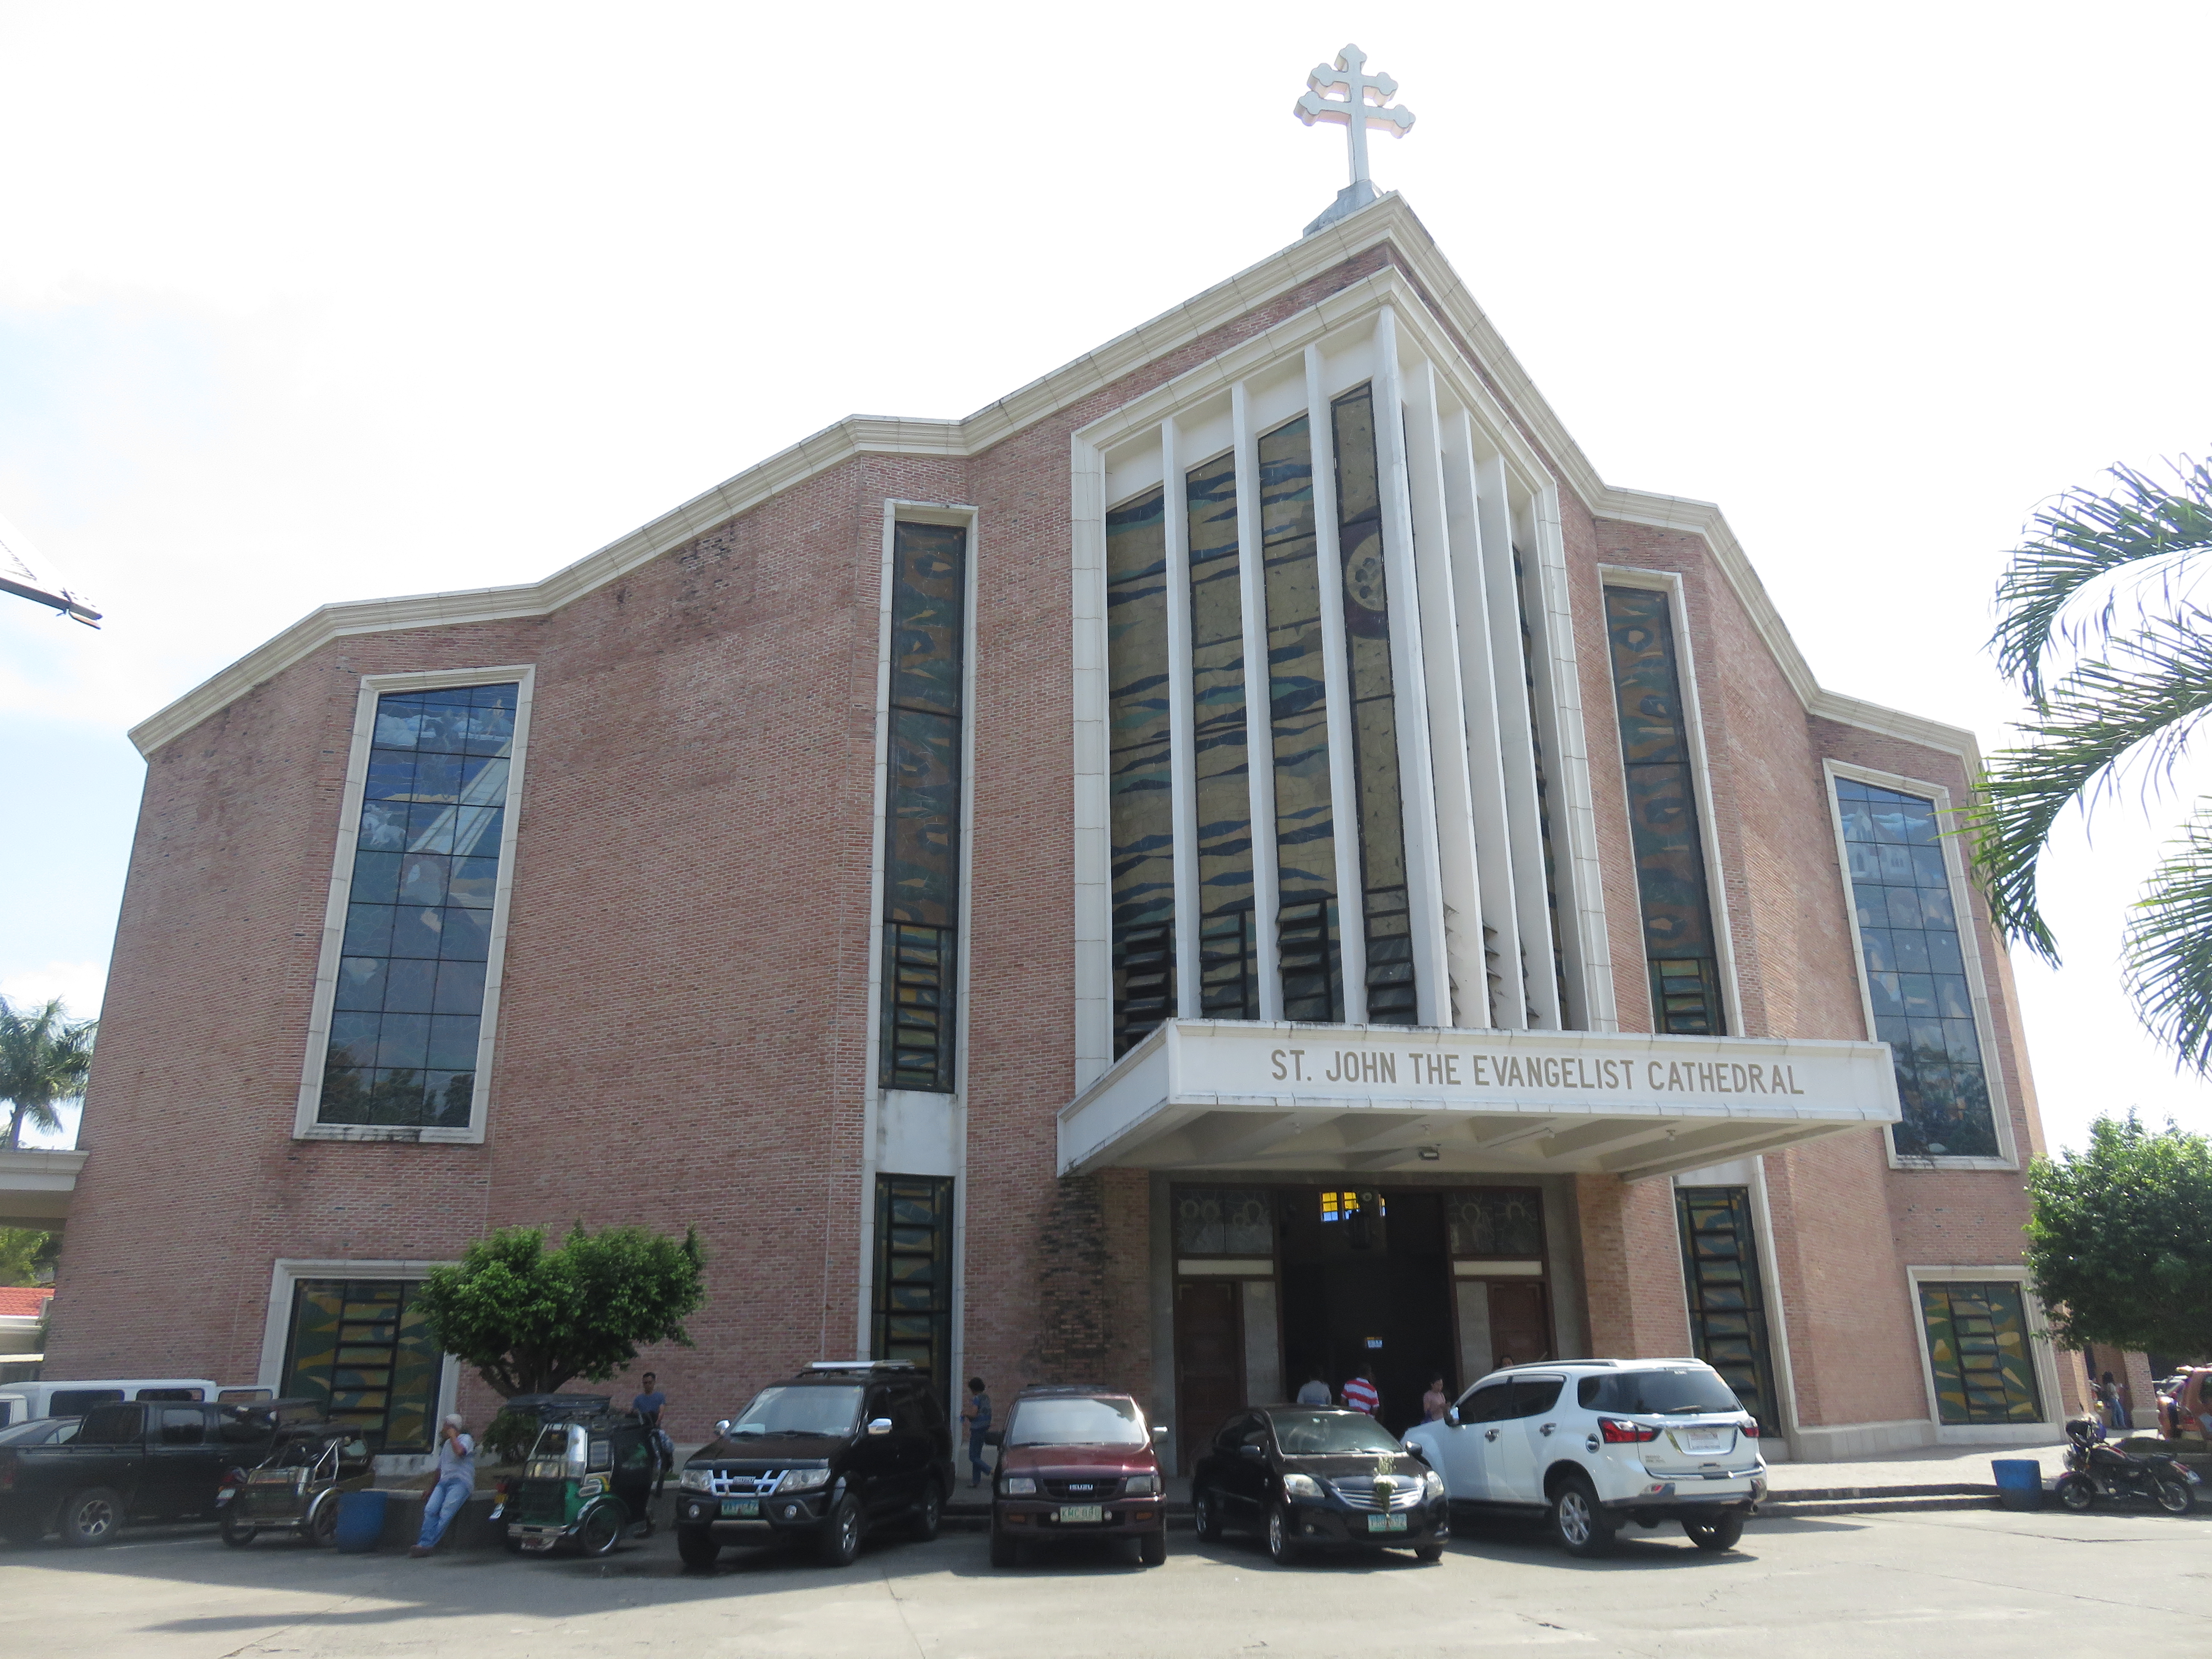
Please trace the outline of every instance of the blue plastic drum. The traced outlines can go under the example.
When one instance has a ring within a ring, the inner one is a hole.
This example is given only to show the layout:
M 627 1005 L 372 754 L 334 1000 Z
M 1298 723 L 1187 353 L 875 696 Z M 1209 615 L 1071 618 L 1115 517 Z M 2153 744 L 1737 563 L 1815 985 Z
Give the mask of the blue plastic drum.
M 340 1493 L 334 1541 L 338 1551 L 364 1553 L 374 1550 L 384 1529 L 388 1495 L 381 1490 L 364 1490 Z

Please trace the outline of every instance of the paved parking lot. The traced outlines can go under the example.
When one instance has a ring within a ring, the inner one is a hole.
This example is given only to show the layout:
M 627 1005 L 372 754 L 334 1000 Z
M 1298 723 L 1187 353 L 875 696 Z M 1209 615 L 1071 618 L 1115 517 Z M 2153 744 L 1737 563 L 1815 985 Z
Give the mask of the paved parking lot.
M 1176 1533 L 1167 1566 L 1146 1571 L 1102 1550 L 1004 1573 L 989 1568 L 981 1534 L 947 1533 L 935 1544 L 883 1543 L 842 1574 L 769 1552 L 728 1555 L 710 1576 L 682 1573 L 665 1533 L 599 1563 L 516 1559 L 497 1552 L 416 1562 L 402 1555 L 342 1556 L 278 1540 L 230 1551 L 205 1529 L 179 1530 L 79 1553 L 53 1544 L 0 1553 L 0 1652 L 53 1659 L 151 1654 L 185 1659 L 389 1656 L 566 1659 L 674 1651 L 737 1657 L 969 1656 L 1464 1655 L 1482 1648 L 1560 1648 L 1577 1654 L 1777 1656 L 2058 1652 L 2202 1656 L 2212 1648 L 2212 1520 L 2104 1511 L 2083 1516 L 1976 1512 L 1755 1522 L 1734 1555 L 1703 1555 L 1672 1528 L 1624 1534 L 1621 1553 L 1608 1563 L 1575 1563 L 1518 1528 L 1464 1532 L 1440 1565 L 1422 1566 L 1406 1555 L 1280 1570 L 1242 1539 L 1206 1548 Z

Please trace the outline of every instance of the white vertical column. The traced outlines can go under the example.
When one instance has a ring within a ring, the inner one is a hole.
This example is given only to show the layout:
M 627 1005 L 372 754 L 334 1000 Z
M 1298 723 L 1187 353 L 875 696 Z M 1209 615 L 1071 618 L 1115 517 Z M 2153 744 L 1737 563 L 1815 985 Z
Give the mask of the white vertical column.
M 1377 373 L 1374 404 L 1386 577 L 1391 625 L 1389 631 L 1412 946 L 1417 981 L 1417 1020 L 1425 1026 L 1449 1024 L 1449 966 L 1445 948 L 1437 836 L 1437 798 L 1430 740 L 1419 591 L 1415 572 L 1413 521 L 1408 498 L 1405 410 L 1393 307 L 1379 310 L 1374 331 Z
M 1443 1024 L 1477 1029 L 1490 1024 L 1468 741 L 1457 643 L 1454 540 L 1448 523 L 1434 368 L 1426 361 L 1402 372 L 1406 398 L 1408 487 L 1433 771 L 1442 921 L 1451 995 L 1438 998 Z
M 1484 548 L 1477 503 L 1473 422 L 1468 411 L 1461 408 L 1445 421 L 1442 457 L 1450 536 L 1473 822 L 1478 848 L 1481 921 L 1499 978 L 1494 1021 L 1506 1029 L 1525 1029 L 1527 1023 L 1506 789 L 1501 757 L 1501 731 L 1485 577 Z M 1486 978 L 1483 994 L 1487 1006 L 1490 988 Z
M 1175 940 L 1177 1014 L 1188 1018 L 1200 1013 L 1199 902 L 1196 833 L 1194 712 L 1186 483 L 1180 459 L 1177 422 L 1171 416 L 1162 422 L 1163 503 L 1165 559 L 1167 642 L 1171 749 L 1171 809 L 1174 829 Z
M 1504 462 L 1501 454 L 1480 463 L 1476 477 L 1499 726 L 1525 993 L 1536 1029 L 1558 1030 L 1561 1025 L 1533 744 L 1534 733 L 1520 623 L 1520 598 L 1514 574 L 1511 518 Z
M 1334 428 L 1324 380 L 1323 357 L 1318 346 L 1308 345 L 1304 353 L 1316 544 L 1317 583 L 1322 634 L 1333 822 L 1340 939 L 1340 962 L 1346 1022 L 1358 1024 L 1366 1022 L 1364 890 L 1360 854 L 1360 827 L 1352 722 L 1352 690 L 1343 605 L 1343 576 L 1335 479 Z
M 1081 440 L 1072 440 L 1071 517 L 1073 709 L 1075 733 L 1074 809 L 1076 1085 L 1079 1092 L 1109 1068 L 1112 1062 L 1111 818 L 1108 665 L 1106 658 L 1105 470 L 1103 452 Z
M 1271 1021 L 1281 1018 L 1282 1004 L 1276 930 L 1279 890 L 1273 788 L 1272 693 L 1265 605 L 1260 472 L 1255 435 L 1250 428 L 1245 383 L 1232 386 L 1231 398 L 1243 667 L 1260 1018 Z

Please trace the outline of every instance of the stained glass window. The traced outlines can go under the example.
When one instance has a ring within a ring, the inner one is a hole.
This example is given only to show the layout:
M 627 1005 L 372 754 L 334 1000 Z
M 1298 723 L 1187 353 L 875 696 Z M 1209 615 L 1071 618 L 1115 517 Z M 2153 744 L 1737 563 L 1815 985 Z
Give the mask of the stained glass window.
M 411 1281 L 386 1280 L 296 1280 L 280 1397 L 319 1400 L 331 1422 L 354 1428 L 375 1452 L 419 1452 L 429 1450 L 444 1358 L 419 1309 L 419 1286 Z
M 1389 607 L 1371 387 L 1364 386 L 1332 404 L 1336 457 L 1339 528 L 1347 649 L 1352 699 L 1353 758 L 1358 799 L 1369 1022 L 1410 1026 L 1418 1021 L 1418 997 L 1413 949 L 1391 658 Z
M 2028 1337 L 2022 1287 L 2014 1280 L 1987 1282 L 1921 1282 L 1918 1290 L 1941 1422 L 1946 1425 L 2036 1423 L 2044 1417 Z
M 1694 1352 L 1724 1379 L 1768 1435 L 1779 1432 L 1768 1323 L 1747 1187 L 1678 1188 L 1678 1217 Z
M 1455 1257 L 1497 1257 L 1540 1260 L 1545 1254 L 1540 1188 L 1488 1188 L 1455 1192 L 1447 1196 L 1446 1210 L 1451 1255 Z
M 1176 1252 L 1180 1255 L 1271 1256 L 1273 1250 L 1272 1194 L 1264 1188 L 1177 1188 L 1175 1192 Z
M 951 1381 L 952 1181 L 949 1178 L 878 1176 L 877 1181 L 872 1358 L 911 1363 L 927 1374 L 941 1403 L 948 1399 Z
M 1310 420 L 1303 416 L 1261 437 L 1258 444 L 1279 892 L 1277 930 L 1285 1018 L 1340 1023 L 1344 1009 L 1319 568 L 1315 522 Z
M 320 1123 L 467 1128 L 475 1097 L 492 917 L 500 865 L 519 686 L 507 683 L 383 694 L 377 702 L 319 1111 Z
M 1164 495 L 1156 489 L 1107 514 L 1107 579 L 1114 1054 L 1123 1054 L 1176 1011 L 1174 922 L 1175 896 Z
M 1712 918 L 1669 604 L 1665 592 L 1641 588 L 1607 587 L 1605 592 L 1632 842 L 1639 887 L 1644 935 L 1656 1031 L 1663 1033 L 1723 1035 L 1725 1025 Z
M 1994 1115 L 1965 963 L 1962 933 L 1934 804 L 1929 799 L 1838 777 L 1836 788 L 1876 1037 L 1892 1046 L 1903 1118 L 1891 1132 L 1899 1156 L 2000 1156 Z
M 1259 1009 L 1246 691 L 1234 454 L 1226 454 L 1189 471 L 1186 477 L 1190 599 L 1195 818 L 1200 906 L 1200 1012 L 1206 1018 L 1257 1019 Z
M 889 775 L 886 796 L 883 1028 L 880 1073 L 883 1086 L 947 1093 L 954 1087 L 966 531 L 963 526 L 899 521 L 894 531 L 891 583 Z
M 1319 1196 L 1319 1219 L 1324 1224 L 1336 1223 L 1364 1212 L 1380 1218 L 1387 1216 L 1387 1206 L 1379 1194 L 1371 1192 L 1342 1191 L 1322 1191 Z
M 1528 702 L 1534 780 L 1554 974 L 1562 1027 L 1566 1025 L 1570 1012 L 1545 748 L 1540 731 L 1536 642 L 1531 623 L 1528 594 L 1528 579 L 1523 556 L 1516 544 L 1511 551 L 1526 694 Z M 1523 960 L 1523 983 L 1528 982 L 1528 964 Z M 1528 1012 L 1532 1027 L 1537 1024 L 1533 1008 Z

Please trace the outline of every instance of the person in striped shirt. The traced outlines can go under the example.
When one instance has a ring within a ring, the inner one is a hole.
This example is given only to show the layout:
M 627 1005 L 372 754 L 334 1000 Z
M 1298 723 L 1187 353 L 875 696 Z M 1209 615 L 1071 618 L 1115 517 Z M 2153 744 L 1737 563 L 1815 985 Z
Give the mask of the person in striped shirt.
M 1379 1391 L 1371 1377 L 1369 1368 L 1363 1368 L 1354 1377 L 1344 1385 L 1342 1395 L 1345 1406 L 1373 1416 L 1380 1404 Z

